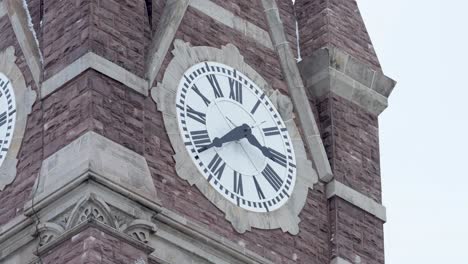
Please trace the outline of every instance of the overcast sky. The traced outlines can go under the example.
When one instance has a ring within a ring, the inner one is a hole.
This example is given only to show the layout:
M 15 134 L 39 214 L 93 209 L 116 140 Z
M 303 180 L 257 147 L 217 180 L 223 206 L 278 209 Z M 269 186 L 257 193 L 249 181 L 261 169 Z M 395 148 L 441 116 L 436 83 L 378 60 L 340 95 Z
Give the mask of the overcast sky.
M 389 107 L 380 117 L 381 162 L 382 168 L 384 204 L 387 208 L 388 221 L 385 225 L 385 238 L 386 264 L 415 264 L 468 263 L 468 154 L 468 101 L 468 0 L 358 0 L 359 5 L 384 71 L 389 76 L 397 80 L 398 84 L 390 98 Z

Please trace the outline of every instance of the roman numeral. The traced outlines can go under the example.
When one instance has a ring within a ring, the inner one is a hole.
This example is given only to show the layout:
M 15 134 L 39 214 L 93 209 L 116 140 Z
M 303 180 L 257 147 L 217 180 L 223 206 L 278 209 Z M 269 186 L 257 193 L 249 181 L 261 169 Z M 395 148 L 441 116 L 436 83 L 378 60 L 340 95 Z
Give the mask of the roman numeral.
M 257 193 L 260 200 L 265 199 L 265 195 L 264 195 L 262 190 L 256 178 L 254 176 L 253 178 L 254 182 Z
M 270 148 L 268 148 L 268 149 L 272 155 L 271 155 L 270 159 L 282 166 L 285 167 L 286 167 L 287 161 L 286 156 L 283 154 Z
M 208 131 L 204 130 L 200 130 L 202 131 L 194 131 L 190 132 L 192 139 L 193 142 L 195 146 L 199 151 L 210 144 L 211 142 L 210 138 L 208 134 Z
M 211 103 L 209 99 L 205 97 L 205 95 L 201 93 L 197 86 L 194 84 L 192 88 L 202 99 L 206 105 L 207 106 L 209 106 L 210 102 Z
M 216 177 L 219 181 L 221 178 L 223 173 L 226 166 L 226 164 L 221 158 L 218 154 L 216 154 L 211 161 L 208 166 L 208 167 L 211 171 Z
M 5 89 L 8 84 L 9 84 L 9 81 L 5 82 L 2 80 L 0 80 L 0 87 L 3 89 Z M 4 96 L 3 95 L 2 91 L 0 91 L 0 97 Z
M 261 102 L 259 99 L 254 106 L 251 111 L 251 114 L 254 115 L 258 108 Z
M 188 117 L 189 117 L 200 123 L 204 125 L 206 124 L 206 114 L 199 112 L 195 110 L 189 106 L 187 106 L 187 113 Z
M 229 78 L 230 90 L 230 94 L 229 98 L 238 102 L 241 104 L 242 104 L 242 87 L 243 87 L 241 83 L 234 79 Z
M 234 192 L 238 195 L 242 196 L 244 195 L 243 190 L 243 188 L 242 175 L 235 171 L 234 172 Z
M 212 75 L 207 75 L 207 78 L 212 87 L 216 98 L 224 97 L 223 93 L 222 92 L 221 88 L 217 79 L 215 75 L 211 74 Z
M 272 127 L 268 128 L 264 128 L 263 131 L 265 136 L 271 136 L 280 135 L 280 131 L 278 127 Z
M 0 87 L 4 89 L 7 87 L 10 82 L 9 81 L 5 82 L 2 80 L 1 79 Z
M 279 191 L 283 183 L 282 179 L 277 174 L 270 165 L 267 164 L 267 165 L 263 171 L 262 170 L 262 174 L 270 184 L 275 190 L 275 191 Z
M 7 113 L 6 111 L 1 114 L 0 115 L 0 127 L 1 127 L 6 124 L 7 120 Z

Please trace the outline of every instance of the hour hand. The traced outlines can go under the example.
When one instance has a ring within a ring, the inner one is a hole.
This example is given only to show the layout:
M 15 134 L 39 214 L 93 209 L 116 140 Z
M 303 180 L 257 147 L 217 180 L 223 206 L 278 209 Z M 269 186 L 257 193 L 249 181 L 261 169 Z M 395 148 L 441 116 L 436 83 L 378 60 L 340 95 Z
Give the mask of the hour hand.
M 245 137 L 251 133 L 251 129 L 247 124 L 243 124 L 243 125 L 237 127 L 233 129 L 226 134 L 222 137 L 221 138 L 215 137 L 213 140 L 213 142 L 206 146 L 200 149 L 199 152 L 202 152 L 210 148 L 215 147 L 221 147 L 223 144 L 234 141 L 239 140 Z

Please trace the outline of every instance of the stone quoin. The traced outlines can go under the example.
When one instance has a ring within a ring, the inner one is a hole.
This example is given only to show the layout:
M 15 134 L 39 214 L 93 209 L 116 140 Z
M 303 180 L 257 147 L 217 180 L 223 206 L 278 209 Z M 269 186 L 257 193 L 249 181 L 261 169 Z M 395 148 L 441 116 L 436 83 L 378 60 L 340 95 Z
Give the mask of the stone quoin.
M 383 72 L 355 0 L 203 0 L 0 0 L 0 264 L 125 263 L 137 264 L 238 263 L 385 264 L 383 229 L 387 211 L 382 204 L 378 118 L 388 105 L 388 99 L 396 83 Z

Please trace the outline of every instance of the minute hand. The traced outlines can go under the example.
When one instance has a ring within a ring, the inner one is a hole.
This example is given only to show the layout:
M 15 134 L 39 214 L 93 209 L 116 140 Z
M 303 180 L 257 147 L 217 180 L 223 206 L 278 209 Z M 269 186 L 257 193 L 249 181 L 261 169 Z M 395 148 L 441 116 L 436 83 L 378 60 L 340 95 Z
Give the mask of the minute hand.
M 250 134 L 246 136 L 246 137 L 250 144 L 251 144 L 261 150 L 264 156 L 273 160 L 275 159 L 274 155 L 271 152 L 267 147 L 261 145 L 254 135 L 251 132 Z
M 251 133 L 251 129 L 247 124 L 243 124 L 243 125 L 237 127 L 233 129 L 226 134 L 222 137 L 221 138 L 215 137 L 213 140 L 213 142 L 206 146 L 202 148 L 199 152 L 202 152 L 210 148 L 215 147 L 221 147 L 223 144 L 234 141 L 239 140 L 245 137 L 250 133 Z

